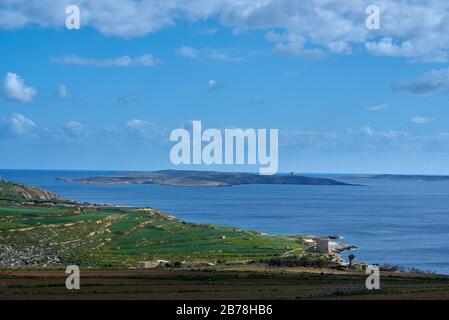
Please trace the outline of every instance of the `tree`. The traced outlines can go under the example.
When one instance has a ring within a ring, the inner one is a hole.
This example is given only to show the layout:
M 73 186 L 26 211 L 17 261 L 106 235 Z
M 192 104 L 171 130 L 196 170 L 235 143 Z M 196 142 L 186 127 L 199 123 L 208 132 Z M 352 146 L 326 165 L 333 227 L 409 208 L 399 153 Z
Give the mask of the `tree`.
M 349 266 L 352 266 L 352 262 L 355 258 L 356 257 L 352 254 L 351 253 L 348 257 L 349 261 Z

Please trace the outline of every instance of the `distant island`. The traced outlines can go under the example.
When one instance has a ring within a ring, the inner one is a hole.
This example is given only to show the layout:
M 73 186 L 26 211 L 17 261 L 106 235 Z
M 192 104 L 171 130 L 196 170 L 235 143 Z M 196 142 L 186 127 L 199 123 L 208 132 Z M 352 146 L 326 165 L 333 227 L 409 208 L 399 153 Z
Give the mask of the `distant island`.
M 195 187 L 214 187 L 240 185 L 261 184 L 292 185 L 352 185 L 334 179 L 300 176 L 292 173 L 288 175 L 274 175 L 270 176 L 247 173 L 224 172 L 204 171 L 172 170 L 160 170 L 162 171 L 144 172 L 133 172 L 107 176 L 100 176 L 81 178 L 60 178 L 58 179 L 67 182 L 74 182 L 90 184 L 154 184 L 174 186 Z

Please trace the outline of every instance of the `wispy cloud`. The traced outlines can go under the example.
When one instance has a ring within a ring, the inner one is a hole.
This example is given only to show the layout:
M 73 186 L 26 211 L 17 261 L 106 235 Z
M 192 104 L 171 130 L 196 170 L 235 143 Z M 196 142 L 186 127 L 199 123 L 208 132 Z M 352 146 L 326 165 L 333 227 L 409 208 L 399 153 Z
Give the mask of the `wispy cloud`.
M 419 125 L 429 124 L 429 123 L 433 122 L 433 119 L 426 117 L 421 116 L 417 116 L 410 119 L 410 121 L 411 123 Z
M 6 118 L 0 117 L 0 139 L 4 138 L 8 139 L 9 138 L 15 138 L 29 136 L 33 136 L 37 129 L 37 125 L 30 119 L 21 114 L 17 113 L 13 113 L 10 117 Z
M 244 60 L 244 58 L 233 53 L 236 50 L 229 49 L 231 50 L 225 50 L 221 49 L 221 50 L 217 49 L 205 48 L 207 49 L 203 49 L 204 55 L 207 59 L 225 62 L 235 62 Z
M 199 55 L 198 51 L 195 49 L 189 46 L 183 46 L 175 50 L 176 54 L 181 57 L 185 58 L 194 59 L 198 59 Z
M 220 31 L 219 30 L 218 28 L 205 28 L 200 30 L 199 29 L 198 34 L 205 35 L 213 35 Z
M 296 78 L 300 75 L 299 74 L 298 72 L 291 71 L 287 71 L 286 73 L 285 71 L 285 76 L 288 77 L 292 78 Z
M 165 143 L 169 142 L 163 138 L 168 139 L 168 130 L 162 128 L 158 125 L 148 121 L 139 119 L 133 119 L 126 122 L 125 127 L 126 133 L 134 139 L 135 138 L 141 139 L 152 142 L 157 143 Z
M 387 109 L 388 109 L 388 105 L 386 104 L 380 104 L 378 105 L 372 106 L 367 108 L 368 111 L 372 112 L 376 112 L 381 111 Z
M 314 60 L 323 58 L 327 55 L 322 49 L 318 48 L 306 48 L 306 42 L 305 38 L 294 33 L 278 33 L 271 31 L 266 34 L 265 39 L 269 42 L 275 43 L 274 50 L 275 52 L 280 54 L 303 59 L 310 59 Z
M 172 130 L 144 119 L 135 118 L 115 124 L 88 125 L 79 121 L 73 120 L 62 125 L 48 126 L 41 125 L 21 114 L 15 113 L 8 117 L 0 117 L 0 141 L 15 139 L 22 141 L 30 140 L 34 145 L 41 143 L 52 144 L 101 146 L 110 145 L 115 146 L 119 145 L 126 146 L 144 143 L 149 146 L 170 146 L 169 135 Z M 335 131 L 305 131 L 290 129 L 279 129 L 279 145 L 281 149 L 292 149 L 304 152 L 310 151 L 331 152 L 406 152 L 418 152 L 449 151 L 449 132 L 443 132 L 431 134 L 415 134 L 405 131 L 379 131 L 367 125 L 360 128 Z M 417 124 L 429 123 L 432 119 L 425 117 L 415 117 Z M 189 128 L 188 123 L 185 128 Z
M 121 95 L 117 97 L 118 101 L 124 104 L 129 104 L 137 101 L 140 98 L 136 95 Z
M 449 92 L 449 67 L 444 69 L 434 69 L 426 73 L 422 76 L 414 80 L 397 82 L 392 85 L 392 88 L 396 91 L 403 91 L 411 93 L 417 95 L 431 95 L 447 93 Z
M 280 43 L 275 46 L 274 51 L 280 54 L 297 58 L 309 60 L 316 60 L 323 59 L 326 55 L 326 53 L 320 49 L 307 49 L 296 43 L 291 42 L 287 43 Z
M 69 94 L 67 87 L 65 84 L 60 84 L 57 89 L 56 96 L 59 100 L 64 100 L 68 99 L 70 95 Z
M 57 144 L 61 143 L 65 144 L 88 145 L 114 145 L 118 144 L 131 145 L 143 141 L 149 145 L 167 145 L 169 142 L 169 130 L 149 121 L 140 119 L 134 119 L 115 124 L 88 125 L 76 120 L 71 120 L 64 124 L 53 125 L 49 126 L 39 124 L 24 115 L 18 113 L 14 113 L 8 117 L 0 117 L 0 140 L 6 140 L 29 141 L 35 144 L 39 143 L 48 144 Z
M 88 132 L 85 125 L 77 121 L 69 121 L 69 122 L 65 124 L 64 128 L 68 134 L 74 137 L 79 137 L 84 135 L 88 133 Z
M 205 59 L 218 61 L 225 62 L 233 62 L 240 61 L 244 60 L 244 57 L 239 55 L 236 49 L 222 49 L 206 48 L 196 49 L 190 46 L 185 45 L 176 49 L 175 52 L 178 56 L 185 58 L 194 59 Z
M 260 105 L 264 104 L 264 101 L 263 100 L 253 99 L 249 99 L 245 101 L 245 104 L 252 105 Z
M 287 130 L 280 130 L 280 137 L 279 135 L 280 146 L 284 148 L 296 148 L 304 151 L 309 150 L 329 152 L 369 152 L 376 151 L 386 152 L 409 151 L 434 151 L 449 150 L 449 132 L 444 132 L 426 135 L 416 135 L 409 132 L 392 130 L 388 131 L 379 131 L 374 129 L 369 126 L 365 126 L 358 129 L 349 129 L 342 131 L 331 131 L 327 132 L 313 131 Z
M 152 67 L 160 64 L 160 61 L 149 54 L 145 54 L 137 57 L 123 56 L 115 58 L 111 58 L 101 59 L 81 57 L 75 54 L 71 54 L 60 57 L 54 58 L 54 61 L 61 64 L 67 64 L 83 66 L 110 67 Z

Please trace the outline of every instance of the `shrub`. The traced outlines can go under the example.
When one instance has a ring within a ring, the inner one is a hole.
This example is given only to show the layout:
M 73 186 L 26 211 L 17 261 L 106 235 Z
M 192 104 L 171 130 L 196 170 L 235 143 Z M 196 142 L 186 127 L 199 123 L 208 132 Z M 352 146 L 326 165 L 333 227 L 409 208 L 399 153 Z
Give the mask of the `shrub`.
M 332 261 L 327 257 L 323 255 L 312 254 L 308 255 L 304 255 L 299 257 L 275 257 L 263 262 L 270 266 L 281 267 L 325 267 L 329 265 Z

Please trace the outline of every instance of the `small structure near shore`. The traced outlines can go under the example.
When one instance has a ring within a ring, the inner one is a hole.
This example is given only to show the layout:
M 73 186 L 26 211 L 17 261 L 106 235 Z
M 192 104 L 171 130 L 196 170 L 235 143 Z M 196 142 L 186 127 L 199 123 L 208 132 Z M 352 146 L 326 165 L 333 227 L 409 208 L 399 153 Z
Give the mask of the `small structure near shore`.
M 139 261 L 137 265 L 137 268 L 140 269 L 153 269 L 159 267 L 163 267 L 167 266 L 168 263 L 169 265 L 169 261 L 163 260 L 153 260 L 151 261 Z
M 358 262 L 356 263 L 352 263 L 351 268 L 357 270 L 366 270 L 367 268 L 367 264 L 362 262 Z
M 330 253 L 330 239 L 328 238 L 320 238 L 316 240 L 315 252 L 323 253 L 327 254 Z

